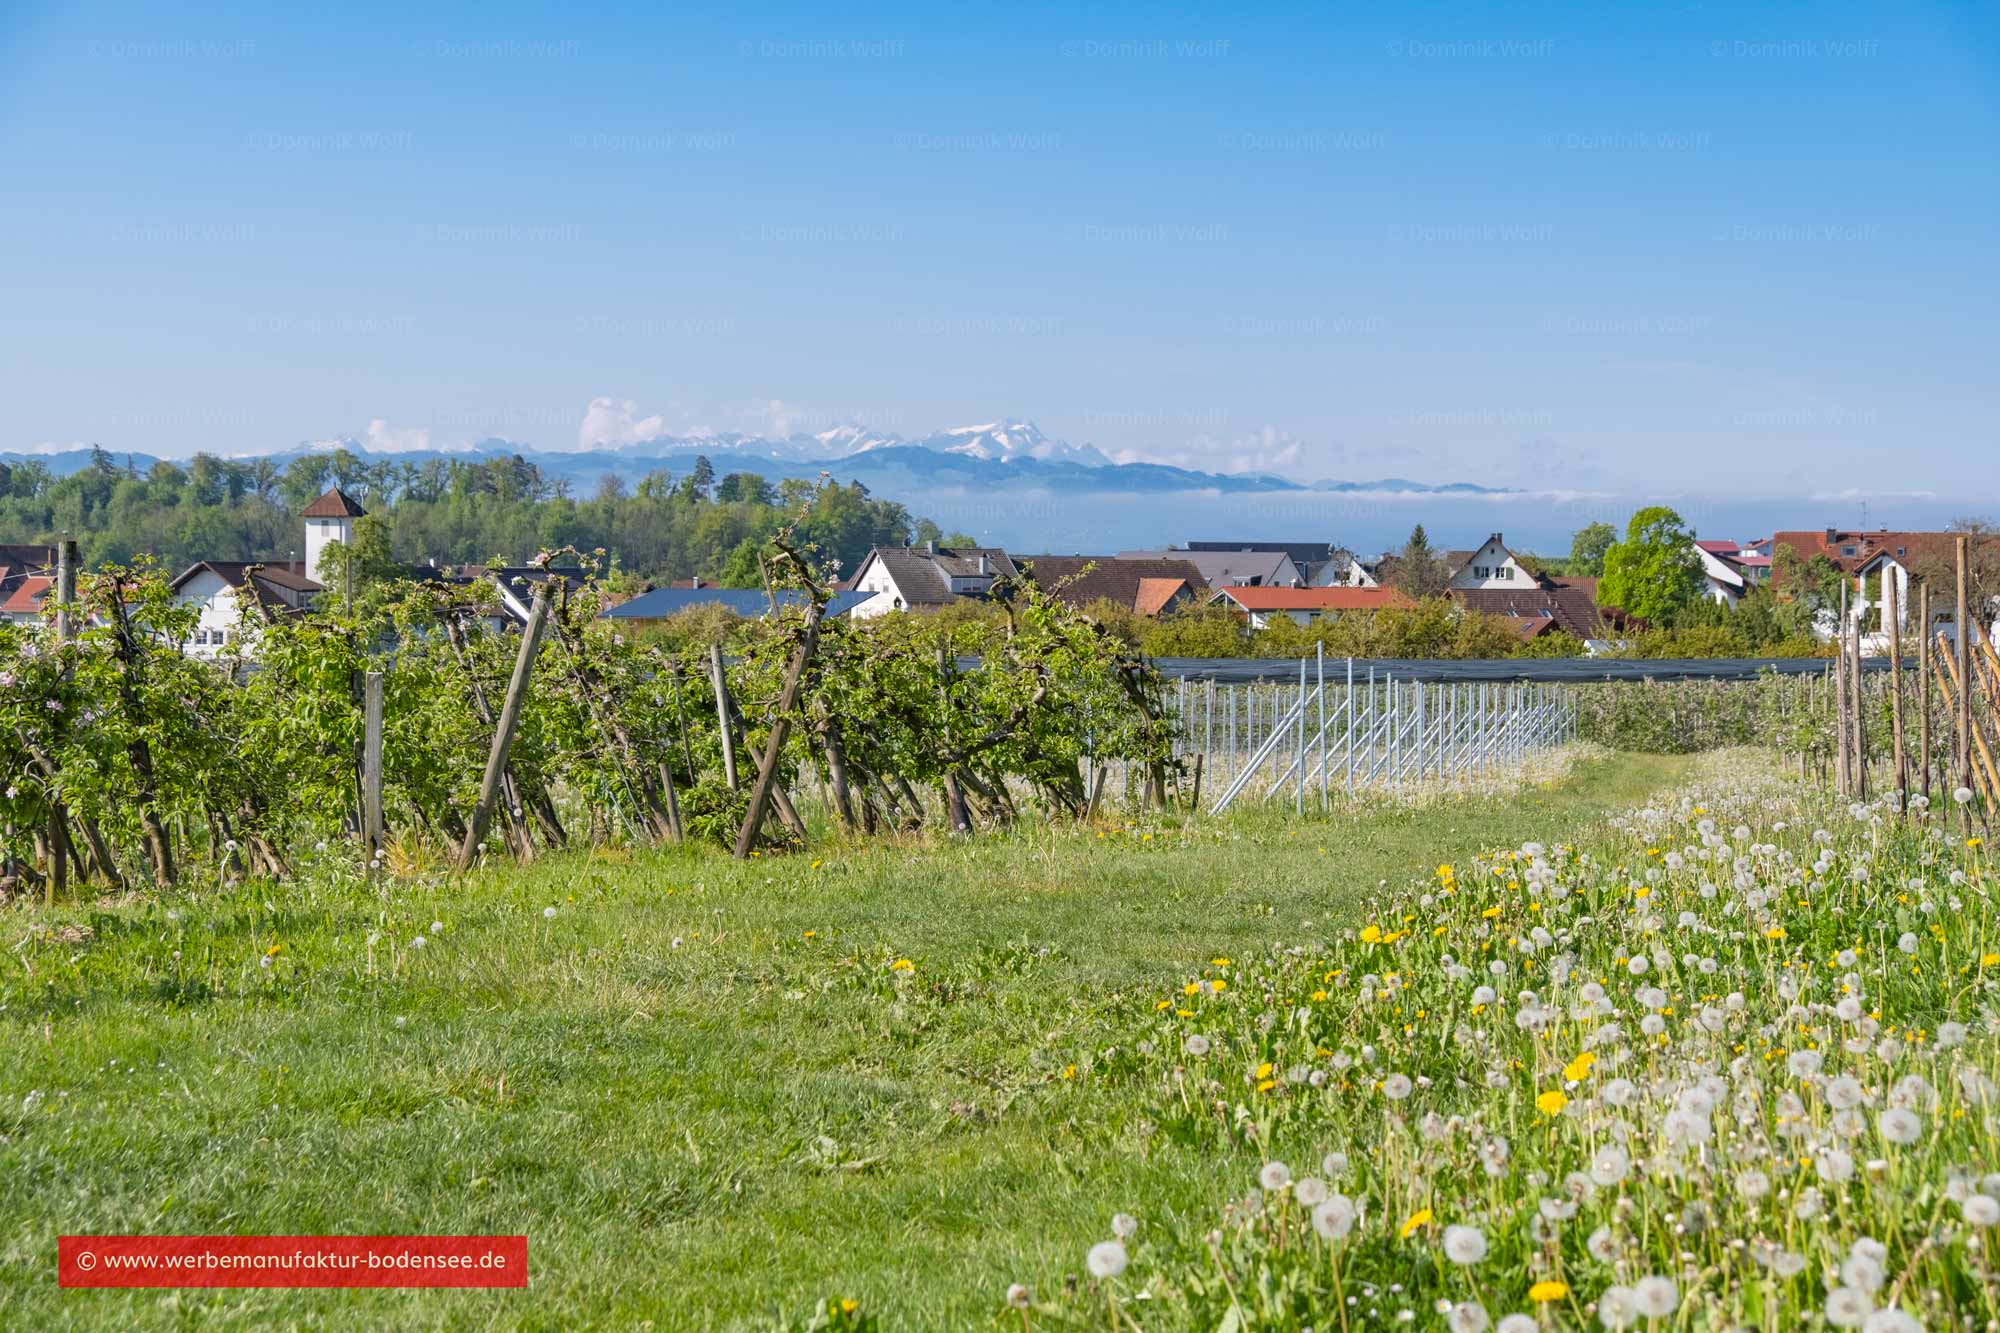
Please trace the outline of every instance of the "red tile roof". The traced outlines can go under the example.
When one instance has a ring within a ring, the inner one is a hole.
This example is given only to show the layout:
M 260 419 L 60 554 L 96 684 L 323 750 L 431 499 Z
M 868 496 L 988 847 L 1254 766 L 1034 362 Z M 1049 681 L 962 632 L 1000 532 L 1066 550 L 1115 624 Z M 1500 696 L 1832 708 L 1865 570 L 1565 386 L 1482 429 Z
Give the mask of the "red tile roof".
M 22 577 L 7 590 L 4 602 L 0 602 L 0 613 L 11 615 L 32 614 L 39 611 L 43 597 L 53 585 L 54 578 L 43 576 L 30 575 Z
M 1189 581 L 1185 578 L 1169 577 L 1140 577 L 1134 603 L 1134 610 L 1141 615 L 1156 615 L 1171 602 L 1173 598 L 1189 587 Z

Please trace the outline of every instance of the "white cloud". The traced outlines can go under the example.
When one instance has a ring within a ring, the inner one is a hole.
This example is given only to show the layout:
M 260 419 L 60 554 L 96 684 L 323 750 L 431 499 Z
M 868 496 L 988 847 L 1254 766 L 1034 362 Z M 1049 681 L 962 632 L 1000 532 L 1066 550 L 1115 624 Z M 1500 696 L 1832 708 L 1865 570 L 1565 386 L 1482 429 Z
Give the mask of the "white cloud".
M 639 418 L 636 401 L 597 397 L 591 400 L 578 431 L 578 447 L 587 449 L 598 446 L 636 443 L 655 438 L 665 433 L 665 422 L 662 416 L 656 415 Z
M 1198 437 L 1179 448 L 1163 450 L 1120 449 L 1109 454 L 1115 463 L 1155 463 L 1215 473 L 1271 472 L 1281 474 L 1297 467 L 1302 461 L 1304 443 L 1284 429 L 1266 425 L 1251 434 L 1224 441 L 1207 436 Z
M 429 427 L 393 427 L 384 419 L 371 419 L 366 430 L 364 444 L 373 453 L 402 452 L 426 450 L 431 447 L 431 432 Z

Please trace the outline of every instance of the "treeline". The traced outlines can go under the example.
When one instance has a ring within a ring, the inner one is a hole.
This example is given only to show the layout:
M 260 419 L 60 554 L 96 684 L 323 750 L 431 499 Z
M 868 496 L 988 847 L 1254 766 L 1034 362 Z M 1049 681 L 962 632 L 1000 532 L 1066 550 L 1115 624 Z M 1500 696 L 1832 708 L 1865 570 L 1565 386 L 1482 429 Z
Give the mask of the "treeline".
M 774 485 L 754 473 L 717 474 L 704 458 L 681 478 L 654 472 L 631 487 L 608 475 L 584 497 L 519 456 L 411 461 L 365 458 L 343 450 L 305 455 L 282 464 L 270 458 L 234 460 L 199 454 L 184 464 L 163 460 L 142 472 L 97 449 L 89 466 L 60 478 L 36 461 L 0 466 L 0 540 L 41 543 L 65 531 L 78 539 L 86 565 L 123 564 L 149 553 L 174 570 L 200 559 L 284 558 L 302 551 L 301 509 L 330 485 L 339 485 L 370 511 L 369 540 L 387 557 L 404 564 L 524 562 L 540 550 L 571 546 L 608 552 L 619 574 L 652 581 L 698 576 L 736 588 L 759 586 L 756 554 L 779 527 L 805 509 L 798 534 L 850 572 L 870 547 L 944 538 L 936 526 L 856 485 L 819 487 L 798 479 Z

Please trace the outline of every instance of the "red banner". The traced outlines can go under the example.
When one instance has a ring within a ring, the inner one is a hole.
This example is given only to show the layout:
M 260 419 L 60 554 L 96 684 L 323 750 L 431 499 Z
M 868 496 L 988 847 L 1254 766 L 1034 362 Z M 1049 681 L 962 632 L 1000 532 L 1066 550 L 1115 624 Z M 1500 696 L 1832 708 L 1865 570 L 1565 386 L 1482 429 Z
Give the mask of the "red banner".
M 59 1285 L 68 1288 L 521 1288 L 527 1286 L 527 1238 L 523 1236 L 87 1236 L 59 1236 Z

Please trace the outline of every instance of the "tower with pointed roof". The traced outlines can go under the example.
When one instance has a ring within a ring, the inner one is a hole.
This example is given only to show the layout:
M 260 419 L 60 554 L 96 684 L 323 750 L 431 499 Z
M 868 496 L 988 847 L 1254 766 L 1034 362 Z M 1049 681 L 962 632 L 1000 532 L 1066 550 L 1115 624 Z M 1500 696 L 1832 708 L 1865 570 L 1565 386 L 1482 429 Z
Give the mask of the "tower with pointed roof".
M 316 582 L 322 582 L 322 558 L 326 546 L 332 542 L 351 543 L 354 520 L 365 515 L 365 510 L 350 496 L 336 486 L 330 488 L 304 509 L 301 516 L 305 524 L 305 577 Z

